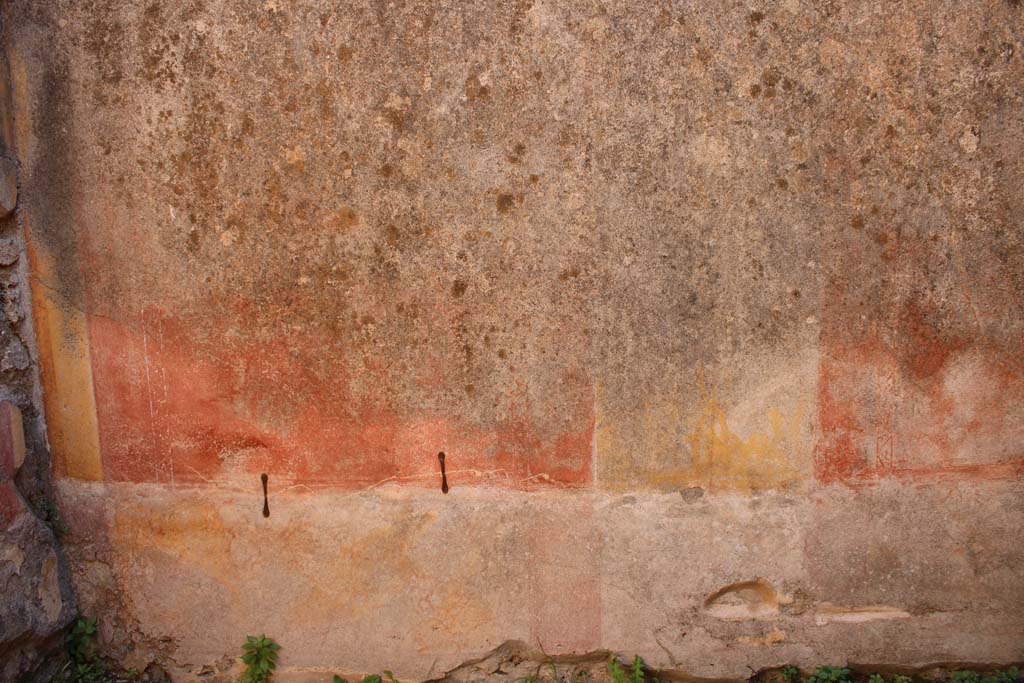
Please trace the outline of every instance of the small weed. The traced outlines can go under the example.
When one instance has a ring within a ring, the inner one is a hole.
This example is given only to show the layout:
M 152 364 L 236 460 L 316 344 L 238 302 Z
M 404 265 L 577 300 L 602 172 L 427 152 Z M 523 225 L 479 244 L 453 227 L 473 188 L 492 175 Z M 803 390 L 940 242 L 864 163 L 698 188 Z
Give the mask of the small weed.
M 277 651 L 281 648 L 273 639 L 261 634 L 259 637 L 247 636 L 246 642 L 243 646 L 243 654 L 240 659 L 247 665 L 240 679 L 241 683 L 269 683 L 272 679 L 276 667 Z
M 47 501 L 43 504 L 42 515 L 43 521 L 58 538 L 67 534 L 70 529 L 69 525 L 63 520 L 57 507 L 52 501 Z
M 893 675 L 890 679 L 886 679 L 883 675 L 876 673 L 872 673 L 868 678 L 866 683 L 913 683 L 913 679 L 908 676 L 897 674 Z
M 845 668 L 826 666 L 818 666 L 810 676 L 805 683 L 850 683 L 850 669 Z
M 97 630 L 97 619 L 93 617 L 78 616 L 66 639 L 69 654 L 74 661 L 88 661 L 94 658 L 92 640 Z
M 93 617 L 78 616 L 65 639 L 70 660 L 69 683 L 102 683 L 108 680 L 109 676 L 105 666 L 95 652 L 93 640 L 97 632 L 97 619 Z
M 56 505 L 51 501 L 46 501 L 43 507 L 43 521 L 58 538 L 67 534 L 70 529 L 69 525 L 63 520 Z
M 392 672 L 387 670 L 383 672 L 383 677 L 378 674 L 371 674 L 366 676 L 359 681 L 359 683 L 398 683 Z M 349 683 L 349 681 L 335 674 L 332 679 L 333 683 Z
M 627 676 L 622 666 L 616 658 L 612 657 L 609 661 L 608 668 L 613 683 L 627 683 Z
M 949 683 L 1024 683 L 1018 667 L 1011 667 L 1004 670 L 999 670 L 986 674 L 970 670 L 954 671 Z M 822 666 L 816 668 L 813 673 L 804 683 L 851 683 L 850 670 L 845 668 Z M 868 676 L 865 683 L 914 683 L 914 679 L 910 676 L 896 674 L 890 677 L 886 677 L 881 674 L 875 673 Z M 800 683 L 799 670 L 793 666 L 785 666 L 782 670 L 782 675 L 786 683 Z
M 631 683 L 644 683 L 645 677 L 644 668 L 644 664 L 639 655 L 635 655 L 632 663 L 631 676 Z
M 983 675 L 978 672 L 970 670 L 954 671 L 952 677 L 952 683 L 1018 683 L 1021 679 L 1020 670 L 1016 667 L 1011 667 L 1004 670 L 999 670 Z
M 615 657 L 610 658 L 608 666 L 609 672 L 613 683 L 645 683 L 644 661 L 637 655 L 633 658 L 628 676 L 623 667 Z
M 952 683 L 979 683 L 980 679 L 980 675 L 978 672 L 966 670 L 967 671 L 955 671 L 952 676 Z

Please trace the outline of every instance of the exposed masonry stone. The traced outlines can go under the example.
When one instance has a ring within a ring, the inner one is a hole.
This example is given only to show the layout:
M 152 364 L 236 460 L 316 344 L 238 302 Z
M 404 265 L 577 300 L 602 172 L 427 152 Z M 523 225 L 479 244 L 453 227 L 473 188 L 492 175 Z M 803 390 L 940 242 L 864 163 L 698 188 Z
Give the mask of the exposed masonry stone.
M 11 238 L 0 239 L 0 266 L 12 266 L 20 258 L 22 246 L 17 241 Z
M 62 579 L 62 570 L 53 533 L 26 504 L 13 479 L 24 462 L 26 451 L 20 411 L 8 401 L 0 401 L 0 681 L 48 681 L 61 659 L 62 631 L 74 610 L 65 601 L 66 580 Z
M 0 157 L 0 217 L 4 217 L 10 214 L 15 210 L 17 203 L 17 171 L 16 164 L 8 158 Z
M 632 660 L 630 656 L 604 650 L 570 655 L 552 655 L 535 646 L 519 641 L 507 641 L 481 657 L 461 664 L 442 676 L 431 679 L 430 683 L 520 683 L 526 679 L 539 683 L 610 683 L 609 663 L 612 658 L 616 658 L 627 672 L 631 671 Z M 948 679 L 950 666 L 928 666 L 915 669 L 907 668 L 897 671 L 890 668 L 877 668 L 862 665 L 854 668 L 859 674 L 882 673 L 888 675 L 895 673 L 912 674 L 925 680 Z M 645 662 L 644 671 L 645 680 L 654 680 L 666 683 L 693 683 L 694 679 L 680 662 L 673 662 L 668 668 L 656 669 Z M 751 683 L 784 683 L 785 679 L 780 668 L 750 672 L 739 680 L 747 680 Z

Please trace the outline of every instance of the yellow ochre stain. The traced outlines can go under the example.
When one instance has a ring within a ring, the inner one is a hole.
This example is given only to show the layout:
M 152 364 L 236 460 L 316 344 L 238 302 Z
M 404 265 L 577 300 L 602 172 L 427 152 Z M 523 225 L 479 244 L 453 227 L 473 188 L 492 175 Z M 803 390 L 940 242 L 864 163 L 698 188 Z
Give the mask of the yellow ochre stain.
M 595 439 L 597 485 L 604 489 L 619 490 L 648 487 L 663 489 L 693 486 L 722 490 L 747 490 L 785 486 L 801 479 L 806 473 L 810 455 L 809 439 L 801 433 L 807 415 L 806 402 L 802 400 L 787 409 L 765 408 L 738 426 L 718 397 L 698 369 L 696 385 L 698 400 L 689 410 L 676 398 L 669 400 L 652 400 L 633 414 L 611 413 L 601 408 L 606 395 L 598 389 L 598 421 Z
M 57 475 L 61 477 L 95 481 L 103 480 L 103 469 L 100 450 L 86 314 L 65 304 L 57 290 L 43 283 L 55 280 L 56 265 L 52 256 L 33 237 L 30 229 L 26 227 L 28 252 L 32 272 L 31 285 L 33 312 L 43 388 L 43 398 L 49 441 Z
M 723 488 L 747 488 L 788 483 L 798 478 L 801 471 L 795 461 L 804 445 L 800 437 L 800 430 L 806 411 L 801 403 L 788 417 L 774 407 L 766 410 L 768 431 L 752 432 L 745 439 L 730 428 L 725 411 L 713 392 L 699 374 L 698 384 L 702 397 L 701 406 L 692 430 L 686 436 L 693 458 L 688 478 L 706 482 L 708 486 Z

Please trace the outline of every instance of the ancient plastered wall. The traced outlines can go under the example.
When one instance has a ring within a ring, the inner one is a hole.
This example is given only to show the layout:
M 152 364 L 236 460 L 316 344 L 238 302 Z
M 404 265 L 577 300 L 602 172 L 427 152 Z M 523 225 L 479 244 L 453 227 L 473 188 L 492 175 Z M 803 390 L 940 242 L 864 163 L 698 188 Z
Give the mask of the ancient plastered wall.
M 1022 46 L 1023 9 L 1015 2 L 718 3 L 195 1 L 8 1 L 6 7 L 30 227 L 35 306 L 50 429 L 82 601 L 106 619 L 108 647 L 140 665 L 157 657 L 179 677 L 226 676 L 241 636 L 262 630 L 282 640 L 286 668 L 390 669 L 422 679 L 514 637 L 558 653 L 607 647 L 704 676 L 738 677 L 764 665 L 857 659 L 912 664 L 940 660 L 1011 660 L 1023 658 L 1022 440 L 1024 436 Z M 450 493 L 441 494 L 437 454 L 445 451 Z M 269 475 L 270 517 L 262 517 L 261 473 Z

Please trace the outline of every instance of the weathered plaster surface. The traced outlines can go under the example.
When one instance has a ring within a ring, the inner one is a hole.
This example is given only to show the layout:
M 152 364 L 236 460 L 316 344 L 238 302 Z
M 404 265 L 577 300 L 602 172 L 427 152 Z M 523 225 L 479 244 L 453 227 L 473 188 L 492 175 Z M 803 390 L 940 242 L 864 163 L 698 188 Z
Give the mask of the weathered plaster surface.
M 146 484 L 64 482 L 61 494 L 78 519 L 69 544 L 86 609 L 109 615 L 108 636 L 135 667 L 157 659 L 194 674 L 230 671 L 240 632 L 275 633 L 283 643 L 282 661 L 311 680 L 325 680 L 325 671 L 372 671 L 387 666 L 400 677 L 427 679 L 515 638 L 553 653 L 584 653 L 603 648 L 642 655 L 649 664 L 710 678 L 746 678 L 752 670 L 789 663 L 811 667 L 823 661 L 884 662 L 918 666 L 940 661 L 1009 661 L 1021 658 L 1024 594 L 1018 590 L 1024 551 L 1014 540 L 1024 522 L 1024 489 L 1015 483 L 905 485 L 890 483 L 856 492 L 724 494 L 688 501 L 678 493 L 521 492 L 455 487 L 448 496 L 396 484 L 365 492 L 281 493 L 272 497 L 270 518 L 258 515 L 261 499 L 252 492 Z
M 514 637 L 555 650 L 636 650 L 662 664 L 729 677 L 772 663 L 858 657 L 917 663 L 947 658 L 1019 660 L 1024 579 L 1015 544 L 1024 456 L 1024 210 L 1019 189 L 1024 183 L 1024 10 L 1017 1 L 858 3 L 409 2 L 8 0 L 5 6 L 49 431 L 68 516 L 78 520 L 73 558 L 84 600 L 114 613 L 109 645 L 138 658 L 165 657 L 185 679 L 229 656 L 246 631 L 278 633 L 290 667 L 391 668 L 421 678 Z M 259 474 L 269 474 L 272 515 L 262 519 Z M 451 494 L 440 494 L 437 452 L 446 452 Z M 752 618 L 723 618 L 750 603 Z

